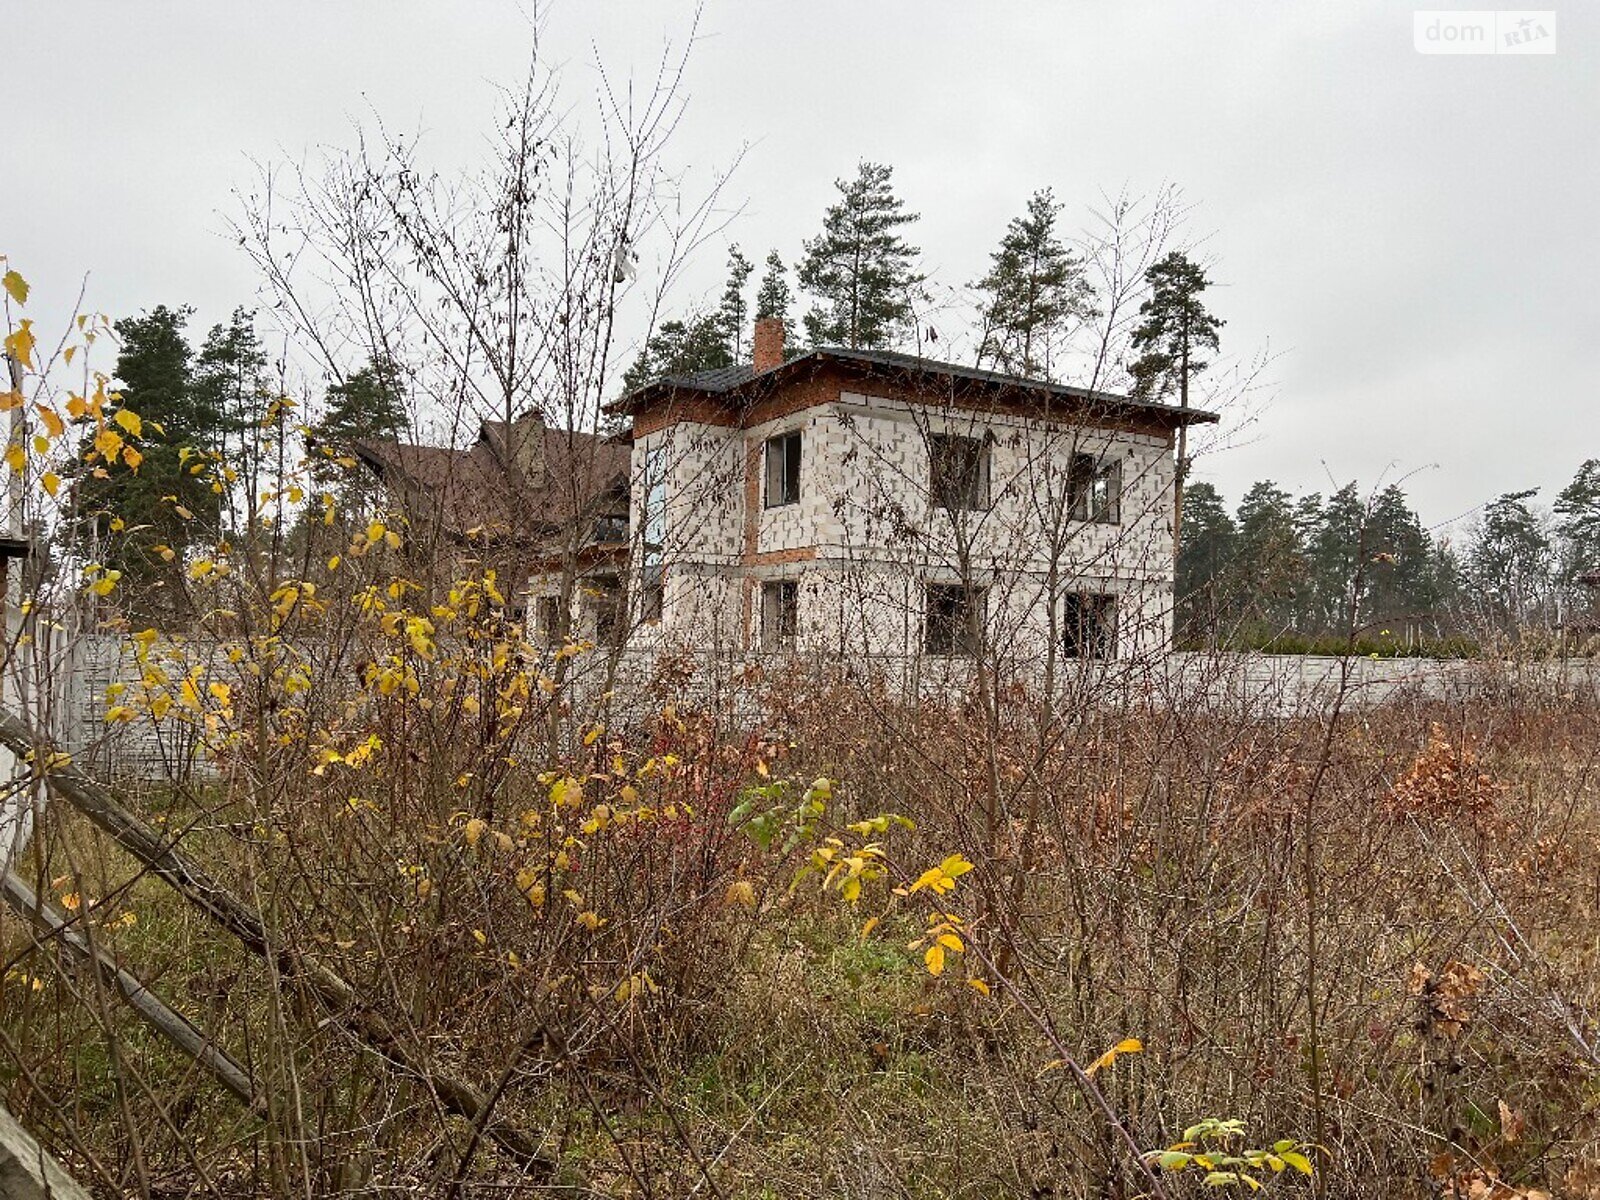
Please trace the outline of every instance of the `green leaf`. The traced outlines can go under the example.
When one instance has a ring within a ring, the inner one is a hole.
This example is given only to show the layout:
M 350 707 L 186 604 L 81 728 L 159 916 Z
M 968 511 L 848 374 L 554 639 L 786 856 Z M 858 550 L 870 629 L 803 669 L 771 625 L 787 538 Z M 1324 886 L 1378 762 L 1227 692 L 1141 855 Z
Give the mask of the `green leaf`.
M 1205 1176 L 1203 1183 L 1209 1187 L 1216 1188 L 1228 1186 L 1240 1182 L 1240 1176 L 1234 1172 L 1227 1172 L 1213 1171 Z
M 1191 1155 L 1185 1153 L 1173 1151 L 1166 1151 L 1158 1154 L 1155 1159 L 1155 1163 L 1163 1170 L 1179 1170 L 1187 1167 L 1192 1159 Z
M 26 304 L 30 289 L 29 285 L 23 277 L 15 270 L 8 270 L 0 282 L 11 299 L 19 305 Z

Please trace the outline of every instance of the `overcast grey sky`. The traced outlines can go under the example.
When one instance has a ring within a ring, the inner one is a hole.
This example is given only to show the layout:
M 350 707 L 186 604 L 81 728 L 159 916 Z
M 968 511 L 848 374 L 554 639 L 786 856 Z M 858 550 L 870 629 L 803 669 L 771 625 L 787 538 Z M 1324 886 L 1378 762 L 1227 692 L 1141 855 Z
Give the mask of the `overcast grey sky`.
M 1420 470 L 1406 485 L 1426 521 L 1443 521 L 1503 491 L 1541 485 L 1546 504 L 1586 457 L 1600 456 L 1594 353 L 1600 326 L 1599 4 L 1562 8 L 1554 56 L 1419 56 L 1412 47 L 1412 4 L 1381 0 L 1136 0 L 1030 3 L 857 0 L 706 0 L 686 86 L 689 104 L 672 157 L 707 172 L 749 147 L 726 195 L 746 209 L 689 280 L 684 302 L 719 289 L 725 241 L 737 240 L 756 261 L 775 245 L 791 263 L 832 197 L 832 181 L 864 158 L 892 163 L 929 270 L 948 285 L 975 279 L 1005 224 L 1037 186 L 1053 185 L 1075 227 L 1104 193 L 1178 183 L 1196 208 L 1188 229 L 1213 260 L 1226 352 L 1274 351 L 1272 402 L 1239 445 L 1198 466 L 1234 502 L 1249 481 L 1269 477 L 1296 491 Z M 222 233 L 252 164 L 350 144 L 355 124 L 372 115 L 425 131 L 431 158 L 445 163 L 477 153 L 495 108 L 494 84 L 521 78 L 530 40 L 526 6 L 506 0 L 99 1 L 12 3 L 1 43 L 9 105 L 0 248 L 36 284 L 36 317 L 64 311 L 86 273 L 91 306 L 117 316 L 162 303 L 196 305 L 196 334 L 255 296 L 253 268 Z M 652 67 L 665 38 L 683 39 L 694 9 L 675 0 L 566 0 L 549 8 L 545 47 L 575 105 L 592 96 L 597 56 L 615 77 Z

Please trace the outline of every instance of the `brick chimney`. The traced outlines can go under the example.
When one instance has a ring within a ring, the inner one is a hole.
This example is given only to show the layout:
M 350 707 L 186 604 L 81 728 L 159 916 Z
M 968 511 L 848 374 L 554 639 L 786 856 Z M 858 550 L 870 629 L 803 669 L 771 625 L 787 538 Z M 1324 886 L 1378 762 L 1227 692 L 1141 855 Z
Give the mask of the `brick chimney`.
M 784 360 L 784 324 L 782 319 L 777 317 L 766 317 L 755 320 L 753 342 L 753 365 L 755 372 L 759 373 L 780 365 Z
M 530 486 L 539 487 L 543 485 L 545 469 L 544 456 L 544 419 L 541 411 L 537 407 L 516 418 L 506 429 L 508 446 L 507 450 L 511 460 Z

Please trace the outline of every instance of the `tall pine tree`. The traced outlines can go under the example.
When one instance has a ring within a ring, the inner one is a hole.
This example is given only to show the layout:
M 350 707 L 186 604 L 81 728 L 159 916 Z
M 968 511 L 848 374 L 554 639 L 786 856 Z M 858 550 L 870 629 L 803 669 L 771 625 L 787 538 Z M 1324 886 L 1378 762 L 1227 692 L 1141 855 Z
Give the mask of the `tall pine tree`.
M 1248 613 L 1266 634 L 1275 634 L 1293 626 L 1306 571 L 1300 530 L 1291 496 L 1268 480 L 1253 485 L 1241 501 L 1236 518 L 1238 537 L 1233 586 L 1247 602 Z
M 882 348 L 891 345 L 914 318 L 913 302 L 925 277 L 914 269 L 920 250 L 908 244 L 897 232 L 920 218 L 907 210 L 891 188 L 892 167 L 862 161 L 855 181 L 836 180 L 841 199 L 826 210 L 822 234 L 804 242 L 805 255 L 797 273 L 800 284 L 821 302 L 804 316 L 807 335 L 812 345 L 835 345 L 853 348 Z
M 382 358 L 372 361 L 326 389 L 323 414 L 312 428 L 311 473 L 320 488 L 348 492 L 353 481 L 371 478 L 367 472 L 350 473 L 334 467 L 333 459 L 348 455 L 350 444 L 360 439 L 397 439 L 407 430 L 409 422 L 405 406 L 405 378 L 397 364 Z
M 227 324 L 213 326 L 195 359 L 192 389 L 198 403 L 220 417 L 221 447 L 226 465 L 238 478 L 235 519 L 239 532 L 253 536 L 257 528 L 261 498 L 276 467 L 277 446 L 272 434 L 263 427 L 274 394 L 267 375 L 267 356 L 254 326 L 254 313 L 241 307 L 234 310 Z
M 978 354 L 980 365 L 989 365 L 1000 372 L 1034 378 L 1051 378 L 1052 359 L 1061 336 L 1070 322 L 1092 316 L 1094 292 L 1084 274 L 1082 262 L 1061 243 L 1054 226 L 1061 206 L 1055 202 L 1051 189 L 1037 190 L 1029 200 L 1026 214 L 1011 219 L 998 249 L 991 254 L 991 270 L 973 286 L 983 295 L 980 304 L 981 337 Z
M 1237 546 L 1237 529 L 1214 485 L 1201 482 L 1190 489 L 1190 503 L 1185 507 L 1183 536 L 1177 560 L 1175 581 L 1177 633 L 1182 641 L 1214 640 L 1221 624 L 1232 616 L 1236 608 L 1229 588 Z
M 721 302 L 719 314 L 725 328 L 730 356 L 733 362 L 745 361 L 744 349 L 750 336 L 748 315 L 749 306 L 744 293 L 753 268 L 736 243 L 730 249 L 728 265 L 729 276 Z
M 775 248 L 770 252 L 765 261 L 765 270 L 757 292 L 754 315 L 757 320 L 773 318 L 783 321 L 786 347 L 794 343 L 794 329 L 790 314 L 792 299 L 785 266 L 778 252 Z
M 1466 574 L 1488 616 L 1512 628 L 1535 619 L 1548 595 L 1552 563 L 1552 546 L 1545 522 L 1526 502 L 1536 494 L 1536 489 L 1502 495 L 1486 507 L 1474 530 L 1466 561 Z
M 175 616 L 183 609 L 182 575 L 186 550 L 200 540 L 213 536 L 218 528 L 221 498 L 191 469 L 199 463 L 192 453 L 220 450 L 224 418 L 193 385 L 193 353 L 184 333 L 191 308 L 158 306 L 142 315 L 121 320 L 114 326 L 121 343 L 114 373 L 123 406 L 140 416 L 143 426 L 142 459 L 136 472 L 123 463 L 80 470 L 74 484 L 76 522 L 71 533 L 81 552 L 123 573 L 123 601 L 139 617 L 158 622 Z
M 1208 367 L 1205 354 L 1219 349 L 1219 332 L 1224 322 L 1209 312 L 1200 296 L 1211 285 L 1205 271 L 1182 251 L 1172 251 L 1150 268 L 1145 277 L 1152 293 L 1140 306 L 1141 321 L 1132 336 L 1132 348 L 1139 354 L 1130 368 L 1134 381 L 1133 395 L 1146 399 L 1163 399 L 1177 392 L 1182 407 L 1188 407 L 1189 382 Z
M 1130 368 L 1134 381 L 1133 394 L 1140 399 L 1161 399 L 1176 388 L 1181 408 L 1189 408 L 1189 382 L 1209 365 L 1203 356 L 1206 351 L 1217 351 L 1222 321 L 1207 310 L 1199 296 L 1211 285 L 1204 270 L 1180 250 L 1168 253 L 1145 273 L 1152 294 L 1140 306 L 1141 322 L 1132 335 L 1132 347 L 1139 355 Z M 1187 452 L 1187 424 L 1179 426 L 1174 489 L 1174 536 L 1181 538 L 1183 495 L 1189 464 Z
M 1590 458 L 1581 465 L 1572 481 L 1560 492 L 1554 505 L 1555 531 L 1559 541 L 1561 578 L 1571 600 L 1579 595 L 1573 585 L 1577 577 L 1600 570 L 1600 460 Z
M 721 312 L 709 314 L 691 314 L 688 318 L 664 321 L 648 339 L 643 349 L 622 379 L 623 392 L 631 392 L 661 377 L 685 375 L 730 366 L 735 362 L 730 352 L 725 321 Z

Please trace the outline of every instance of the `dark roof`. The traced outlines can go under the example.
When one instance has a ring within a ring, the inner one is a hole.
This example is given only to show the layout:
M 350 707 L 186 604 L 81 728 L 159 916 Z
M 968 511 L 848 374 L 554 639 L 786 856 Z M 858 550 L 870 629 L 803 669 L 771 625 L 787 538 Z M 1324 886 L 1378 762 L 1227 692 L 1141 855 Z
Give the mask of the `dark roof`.
M 839 348 L 815 348 L 758 374 L 749 363 L 695 373 L 662 377 L 632 391 L 607 407 L 612 412 L 633 412 L 660 395 L 676 392 L 695 392 L 712 395 L 733 395 L 755 380 L 768 380 L 775 384 L 830 361 L 873 374 L 906 373 L 971 382 L 1000 390 L 1070 399 L 1086 405 L 1102 406 L 1108 415 L 1157 414 L 1174 424 L 1212 423 L 1219 419 L 1216 413 L 1198 409 L 1180 409 L 1175 405 L 992 371 L 892 351 Z
M 745 363 L 684 375 L 669 375 L 652 382 L 694 390 L 713 392 L 723 392 L 747 382 L 755 377 L 754 365 Z
M 532 424 L 528 432 L 541 438 L 542 470 L 530 480 L 518 465 L 511 441 L 515 428 L 503 422 L 485 421 L 476 442 L 468 448 L 438 447 L 373 438 L 357 439 L 349 448 L 388 484 L 408 486 L 414 502 L 426 506 L 425 520 L 437 521 L 444 531 L 456 536 L 525 537 L 548 533 L 601 510 L 608 495 L 627 487 L 631 454 L 630 447 L 596 435 Z

